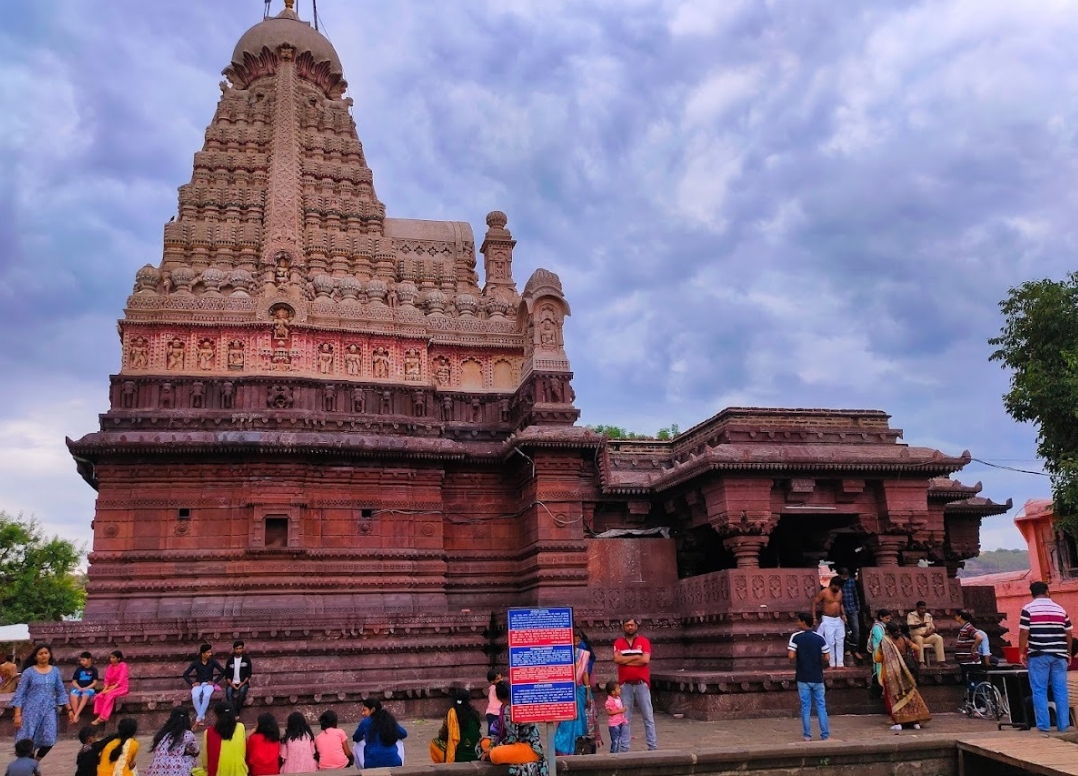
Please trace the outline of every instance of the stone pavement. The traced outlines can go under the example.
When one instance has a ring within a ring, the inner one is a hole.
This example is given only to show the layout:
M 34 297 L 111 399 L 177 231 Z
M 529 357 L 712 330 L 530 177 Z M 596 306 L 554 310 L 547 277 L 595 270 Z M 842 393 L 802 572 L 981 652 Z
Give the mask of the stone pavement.
M 740 748 L 799 743 L 805 747 L 817 744 L 801 742 L 800 719 L 791 717 L 775 717 L 763 719 L 731 720 L 709 722 L 675 718 L 665 714 L 656 714 L 657 732 L 660 749 L 680 751 L 704 747 Z M 955 713 L 937 715 L 919 731 L 907 730 L 897 733 L 889 730 L 889 718 L 883 715 L 831 716 L 832 742 L 862 742 L 873 739 L 910 738 L 919 736 L 958 735 L 996 732 L 996 724 L 987 720 L 973 719 Z M 428 763 L 427 744 L 436 734 L 440 723 L 437 719 L 400 719 L 410 735 L 405 743 L 408 765 Z M 74 771 L 74 760 L 80 744 L 69 737 L 59 742 L 42 763 L 42 776 L 70 776 Z M 155 730 L 139 730 L 138 739 L 143 748 L 139 753 L 138 766 L 144 774 L 151 758 L 147 750 Z M 644 751 L 643 726 L 635 720 L 632 751 Z M 0 758 L 0 768 L 11 759 L 11 742 L 9 738 L 3 743 L 4 756 Z M 254 715 L 248 711 L 245 721 L 249 732 L 254 728 Z M 340 725 L 350 736 L 355 727 L 355 720 Z M 1004 732 L 1010 735 L 1031 735 L 1022 731 Z M 814 731 L 818 731 L 814 717 Z

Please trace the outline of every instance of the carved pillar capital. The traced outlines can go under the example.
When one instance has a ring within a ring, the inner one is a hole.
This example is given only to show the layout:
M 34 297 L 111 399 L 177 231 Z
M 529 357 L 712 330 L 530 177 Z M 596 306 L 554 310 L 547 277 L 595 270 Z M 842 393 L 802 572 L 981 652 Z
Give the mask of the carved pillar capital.
M 876 565 L 882 567 L 899 565 L 899 552 L 908 545 L 908 537 L 901 535 L 884 534 L 871 537 L 867 544 L 872 550 L 876 561 Z
M 765 535 L 734 535 L 723 540 L 724 546 L 735 555 L 737 568 L 759 568 L 759 554 L 767 545 L 769 537 Z

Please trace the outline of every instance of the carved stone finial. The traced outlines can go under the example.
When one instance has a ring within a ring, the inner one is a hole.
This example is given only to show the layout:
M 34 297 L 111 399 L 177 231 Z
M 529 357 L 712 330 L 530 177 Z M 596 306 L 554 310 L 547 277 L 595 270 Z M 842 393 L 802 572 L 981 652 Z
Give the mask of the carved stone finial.
M 284 0 L 285 8 L 289 11 L 293 11 L 294 1 L 295 0 Z
M 484 296 L 491 297 L 514 298 L 516 294 L 516 286 L 512 276 L 513 249 L 516 243 L 513 239 L 510 231 L 506 228 L 507 220 L 506 214 L 500 211 L 492 211 L 487 216 L 486 221 L 488 228 L 480 251 L 484 256 L 485 282 Z

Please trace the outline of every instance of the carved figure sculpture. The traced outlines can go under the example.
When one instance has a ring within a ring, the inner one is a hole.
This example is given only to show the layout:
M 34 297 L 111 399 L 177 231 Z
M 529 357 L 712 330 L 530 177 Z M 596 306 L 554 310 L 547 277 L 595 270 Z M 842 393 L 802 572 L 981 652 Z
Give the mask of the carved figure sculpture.
M 453 409 L 454 403 L 452 398 L 446 395 L 442 400 L 442 412 L 444 421 L 449 421 L 453 419 Z
M 132 341 L 129 352 L 129 364 L 132 369 L 145 369 L 148 365 L 148 348 L 146 340 L 142 337 L 138 337 Z
M 242 370 L 245 364 L 244 353 L 244 343 L 240 340 L 233 340 L 228 344 L 227 365 L 229 370 Z
M 352 390 L 352 411 L 355 413 L 364 413 L 365 391 L 361 388 L 357 387 Z
M 377 379 L 384 379 L 389 377 L 390 367 L 390 361 L 388 351 L 384 348 L 377 348 L 374 352 L 372 361 L 373 371 L 373 376 Z
M 359 376 L 361 369 L 361 357 L 359 347 L 354 343 L 348 345 L 344 357 L 344 364 L 346 369 L 346 373 L 351 376 Z
M 546 349 L 555 349 L 557 346 L 557 326 L 550 318 L 544 318 L 540 323 L 539 328 L 540 346 Z
M 221 397 L 221 404 L 222 408 L 229 409 L 233 408 L 234 398 L 234 384 L 230 381 L 226 381 L 222 384 Z
M 293 391 L 291 387 L 282 385 L 273 385 L 268 389 L 267 402 L 268 407 L 276 409 L 286 409 L 293 407 Z
M 472 417 L 471 419 L 474 424 L 482 420 L 482 414 L 480 401 L 477 399 L 473 399 L 471 405 Z
M 171 383 L 166 382 L 161 385 L 160 392 L 160 406 L 163 408 L 172 408 L 174 405 L 174 394 L 173 387 Z
M 333 372 L 333 363 L 334 359 L 333 346 L 329 343 L 323 343 L 319 346 L 318 363 L 318 370 L 320 374 L 329 374 Z
M 185 346 L 181 339 L 175 338 L 169 342 L 167 349 L 166 362 L 166 368 L 170 370 L 177 370 L 182 369 L 184 364 Z
M 276 260 L 276 265 L 274 271 L 274 282 L 279 287 L 286 285 L 289 279 L 290 262 L 287 256 L 283 254 L 279 254 Z
M 500 418 L 502 422 L 508 422 L 510 417 L 510 401 L 506 398 L 501 399 L 499 404 L 500 412 Z
M 404 375 L 406 380 L 411 381 L 417 381 L 421 380 L 419 350 L 411 349 L 405 352 L 404 361 Z
M 273 311 L 274 320 L 273 321 L 273 335 L 275 339 L 283 340 L 288 338 L 290 332 L 289 325 L 292 315 L 288 307 L 282 305 Z
M 125 381 L 122 386 L 121 405 L 124 409 L 129 409 L 135 406 L 137 394 L 137 384 L 133 381 Z
M 390 391 L 383 391 L 381 395 L 381 414 L 390 414 L 391 410 L 392 398 Z
M 323 389 L 323 410 L 329 412 L 335 411 L 336 403 L 337 387 L 334 385 L 326 385 Z
M 436 385 L 441 388 L 449 387 L 451 375 L 449 358 L 443 357 L 436 358 L 433 372 Z
M 200 381 L 197 381 L 192 384 L 191 391 L 191 406 L 194 408 L 203 408 L 205 389 L 204 383 Z
M 413 413 L 415 417 L 424 417 L 426 414 L 426 401 L 424 391 L 415 391 L 413 394 Z
M 214 365 L 215 350 L 214 343 L 209 339 L 204 339 L 199 343 L 198 354 L 198 368 L 205 371 L 212 370 Z

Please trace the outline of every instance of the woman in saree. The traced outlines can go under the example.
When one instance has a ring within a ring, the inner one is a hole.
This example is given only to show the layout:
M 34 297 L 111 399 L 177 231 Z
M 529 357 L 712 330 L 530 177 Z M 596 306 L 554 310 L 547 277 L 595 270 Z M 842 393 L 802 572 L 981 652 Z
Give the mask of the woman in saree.
M 503 701 L 501 716 L 490 739 L 484 739 L 482 759 L 497 765 L 508 765 L 509 776 L 551 776 L 544 755 L 542 736 L 536 724 L 512 722 L 509 685 L 503 681 L 496 685 L 497 697 Z
M 905 640 L 897 623 L 888 623 L 886 631 L 874 655 L 874 660 L 879 670 L 879 678 L 884 694 L 884 699 L 893 723 L 891 729 L 897 731 L 902 729 L 904 725 L 911 725 L 915 729 L 921 729 L 920 723 L 930 721 L 931 715 L 917 688 L 915 680 L 904 661 L 905 647 Z
M 451 688 L 450 693 L 452 702 L 438 735 L 430 744 L 430 753 L 432 762 L 437 763 L 462 762 L 474 761 L 478 759 L 477 747 L 481 737 L 481 727 L 478 713 L 471 704 L 469 691 L 462 688 Z
M 575 650 L 576 710 L 577 714 L 576 719 L 560 722 L 555 732 L 555 752 L 559 755 L 572 755 L 577 753 L 576 747 L 578 739 L 589 735 L 588 713 L 591 678 L 595 657 L 586 635 L 578 627 L 575 631 L 577 642 Z

